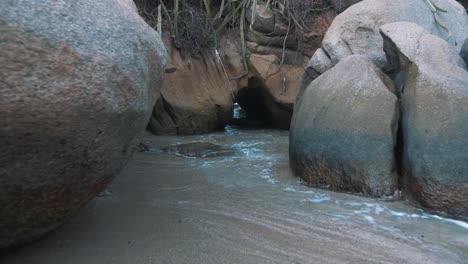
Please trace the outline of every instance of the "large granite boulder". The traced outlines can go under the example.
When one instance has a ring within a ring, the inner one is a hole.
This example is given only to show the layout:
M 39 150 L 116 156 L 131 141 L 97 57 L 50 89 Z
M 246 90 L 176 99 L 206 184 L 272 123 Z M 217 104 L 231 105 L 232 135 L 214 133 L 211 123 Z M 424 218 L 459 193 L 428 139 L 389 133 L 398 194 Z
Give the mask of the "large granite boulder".
M 138 15 L 132 1 L 124 0 L 79 1 L 51 0 L 3 0 L 0 4 L 0 80 L 0 188 L 0 251 L 35 239 L 54 229 L 75 213 L 106 186 L 123 167 L 131 156 L 145 129 L 158 94 L 165 61 L 165 50 L 158 34 L 149 27 Z
M 307 182 L 318 187 L 324 187 L 341 191 L 358 192 L 373 196 L 380 196 L 393 194 L 397 186 L 397 173 L 394 152 L 399 113 L 397 96 L 395 95 L 393 82 L 376 66 L 364 56 L 354 55 L 341 60 L 337 65 L 313 81 L 305 91 L 295 107 L 290 130 L 290 162 L 294 172 Z
M 384 40 L 384 48 L 392 67 L 401 76 L 399 85 L 402 100 L 401 107 L 402 116 L 401 123 L 401 131 L 403 139 L 402 157 L 403 187 L 411 197 L 425 207 L 468 218 L 468 73 L 463 62 L 456 49 L 444 40 L 429 33 L 415 23 L 401 22 L 384 25 L 381 29 Z
M 447 38 L 447 32 L 435 22 L 432 12 L 424 0 L 366 0 L 353 5 L 337 16 L 328 30 L 322 42 L 322 48 L 316 51 L 306 72 L 313 74 L 318 75 L 329 69 L 340 60 L 352 54 L 364 54 L 367 56 L 382 69 L 386 70 L 388 64 L 383 49 L 383 43 L 381 35 L 379 33 L 379 27 L 385 24 L 401 21 L 407 21 L 415 23 L 419 25 L 429 32 L 435 35 L 443 38 Z M 468 36 L 468 17 L 464 8 L 456 0 L 431 0 L 437 5 L 447 10 L 447 13 L 439 13 L 440 20 L 450 29 L 452 35 L 449 41 L 450 45 L 458 51 L 461 49 L 463 42 Z M 305 79 L 313 79 L 316 77 L 307 75 Z M 308 82 L 303 85 L 307 86 Z

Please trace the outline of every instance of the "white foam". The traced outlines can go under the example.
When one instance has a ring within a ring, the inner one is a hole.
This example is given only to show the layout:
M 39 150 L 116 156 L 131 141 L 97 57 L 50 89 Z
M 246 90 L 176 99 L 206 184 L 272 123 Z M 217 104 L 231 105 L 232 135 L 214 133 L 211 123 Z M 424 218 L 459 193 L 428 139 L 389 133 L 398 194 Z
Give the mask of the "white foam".
M 375 221 L 373 217 L 368 215 L 363 215 L 364 219 L 368 221 L 369 223 L 374 224 L 375 224 Z
M 332 199 L 328 196 L 321 196 L 323 197 L 314 198 L 310 198 L 301 200 L 301 202 L 306 202 L 319 203 L 331 200 Z
M 240 148 L 245 148 L 252 147 L 258 145 L 265 142 L 261 141 L 257 141 L 255 142 L 240 142 L 232 145 L 232 147 L 242 149 Z
M 361 206 L 362 204 L 363 203 L 355 202 L 346 202 L 343 204 L 351 206 Z
M 230 125 L 226 125 L 225 127 L 225 131 L 226 135 L 230 135 L 230 136 L 234 135 L 234 133 L 238 130 L 234 128 Z
M 329 215 L 332 216 L 334 220 L 347 219 L 349 219 L 349 217 L 344 215 L 338 214 L 333 214 Z
M 200 166 L 204 168 L 209 167 L 213 164 L 216 164 L 216 161 L 206 161 Z
M 422 215 L 427 216 L 431 218 L 432 218 L 445 222 L 451 223 L 461 227 L 465 229 L 468 229 L 468 223 L 464 221 L 441 217 L 436 215 L 428 214 L 424 214 Z
M 267 180 L 269 183 L 274 184 L 280 182 L 272 177 L 272 172 L 271 168 L 265 168 L 261 170 L 260 175 L 261 178 Z
M 386 208 L 381 207 L 379 204 L 375 204 L 375 213 L 378 215 L 386 210 L 384 209 Z
M 409 214 L 404 212 L 394 211 L 376 204 L 375 205 L 375 210 L 376 214 L 380 214 L 381 212 L 388 211 L 391 215 L 399 217 L 411 218 L 416 219 L 418 218 L 423 219 L 427 219 L 431 218 L 439 220 L 443 222 L 454 224 L 465 229 L 468 229 L 468 223 L 464 221 L 447 218 L 436 215 L 429 214 L 425 213 L 421 214 Z M 366 208 L 362 209 L 354 212 L 358 214 L 367 212 Z M 364 204 L 367 206 L 370 204 L 366 203 Z
M 354 213 L 357 214 L 369 213 L 372 211 L 368 208 L 364 208 L 360 210 L 355 210 Z
M 313 191 L 307 190 L 309 191 L 304 191 L 298 190 L 291 186 L 289 186 L 284 188 L 283 187 L 283 191 L 296 193 L 311 194 L 315 194 L 315 192 Z
M 392 215 L 400 217 L 409 217 L 410 215 L 406 213 L 402 212 L 395 211 L 388 209 L 389 213 Z

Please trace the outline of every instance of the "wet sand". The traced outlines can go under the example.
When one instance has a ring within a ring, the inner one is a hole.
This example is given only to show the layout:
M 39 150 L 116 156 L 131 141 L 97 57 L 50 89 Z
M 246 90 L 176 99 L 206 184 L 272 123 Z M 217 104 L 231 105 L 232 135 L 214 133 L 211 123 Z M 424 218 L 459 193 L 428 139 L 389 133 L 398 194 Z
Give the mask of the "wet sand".
M 96 264 L 207 263 L 468 263 L 468 223 L 439 217 L 414 208 L 404 202 L 385 202 L 358 196 L 331 192 L 305 187 L 292 175 L 288 165 L 288 136 L 286 131 L 266 130 L 235 130 L 228 127 L 226 131 L 203 136 L 183 137 L 158 137 L 148 135 L 144 141 L 150 148 L 150 152 L 136 153 L 125 169 L 108 188 L 109 193 L 95 199 L 70 221 L 43 239 L 0 258 L 1 264 Z M 234 155 L 206 158 L 189 158 L 162 153 L 161 149 L 173 143 L 208 142 L 236 149 Z

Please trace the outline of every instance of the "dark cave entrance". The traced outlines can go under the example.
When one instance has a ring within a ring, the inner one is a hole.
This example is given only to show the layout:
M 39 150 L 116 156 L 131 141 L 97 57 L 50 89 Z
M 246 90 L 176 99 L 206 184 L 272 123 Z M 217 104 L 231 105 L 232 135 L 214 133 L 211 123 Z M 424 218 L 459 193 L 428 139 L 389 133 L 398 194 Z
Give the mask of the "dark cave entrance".
M 275 127 L 274 117 L 266 104 L 266 97 L 265 93 L 258 82 L 252 78 L 248 81 L 248 87 L 241 89 L 237 95 L 234 106 L 232 119 L 229 125 L 244 129 L 269 128 Z

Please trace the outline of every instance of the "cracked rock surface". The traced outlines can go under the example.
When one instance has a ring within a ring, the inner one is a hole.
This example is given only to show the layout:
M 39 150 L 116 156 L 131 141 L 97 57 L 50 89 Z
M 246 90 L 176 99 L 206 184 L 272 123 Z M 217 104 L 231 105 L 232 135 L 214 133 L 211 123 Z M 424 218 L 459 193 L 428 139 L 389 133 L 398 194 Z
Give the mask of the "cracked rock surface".
M 401 126 L 403 140 L 402 157 L 402 181 L 404 189 L 415 200 L 425 207 L 439 211 L 443 211 L 453 215 L 468 217 L 468 145 L 468 73 L 462 60 L 457 51 L 444 40 L 429 33 L 416 24 L 407 22 L 400 22 L 384 25 L 381 29 L 384 40 L 384 48 L 393 70 L 403 76 L 400 90 L 402 119 Z

